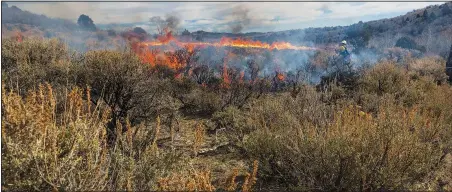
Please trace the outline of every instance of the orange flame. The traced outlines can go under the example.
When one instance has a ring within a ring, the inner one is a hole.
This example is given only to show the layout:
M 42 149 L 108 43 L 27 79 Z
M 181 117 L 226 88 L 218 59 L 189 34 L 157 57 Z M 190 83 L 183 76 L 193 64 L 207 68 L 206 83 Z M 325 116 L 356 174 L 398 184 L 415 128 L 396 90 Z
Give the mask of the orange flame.
M 166 35 L 159 36 L 157 39 L 160 43 L 165 44 L 169 43 L 170 41 L 175 40 L 175 39 L 172 34 L 171 32 L 167 32 Z
M 280 81 L 284 81 L 285 77 L 283 73 L 280 72 L 280 68 L 278 64 L 275 66 L 276 76 L 276 78 Z M 276 61 L 278 61 L 277 59 Z
M 236 56 L 234 53 L 230 52 L 228 52 L 226 57 L 224 58 L 223 69 L 223 74 L 222 72 L 223 80 L 223 87 L 228 88 L 230 88 L 231 80 L 229 76 L 228 70 L 228 66 L 227 65 L 230 60 Z
M 245 74 L 244 71 L 241 71 L 240 74 L 239 83 L 242 84 L 243 83 L 243 79 Z
M 174 55 L 170 53 L 168 53 L 164 55 L 162 59 L 164 60 L 166 65 L 170 68 L 176 70 L 178 70 L 184 67 L 184 64 Z
M 223 75 L 222 73 L 223 79 L 223 85 L 225 88 L 229 88 L 231 82 L 229 78 L 227 67 L 227 60 L 226 58 L 223 64 Z
M 143 63 L 146 63 L 151 65 L 154 66 L 156 62 L 157 58 L 158 51 L 154 50 L 151 50 L 144 46 L 140 44 L 135 42 L 136 43 L 132 43 L 131 46 L 132 50 L 136 53 Z
M 156 41 L 142 42 L 143 45 L 148 46 L 158 46 L 165 45 L 172 41 L 173 41 L 179 46 L 183 46 L 187 45 L 194 46 L 205 46 L 226 47 L 230 47 L 253 48 L 273 50 L 275 49 L 282 50 L 288 49 L 295 50 L 316 50 L 316 48 L 309 47 L 303 46 L 296 46 L 291 44 L 287 42 L 275 42 L 271 44 L 266 43 L 258 41 L 249 40 L 241 39 L 242 38 L 234 39 L 226 37 L 221 38 L 219 42 L 213 42 L 215 43 L 207 42 L 180 42 L 170 34 L 172 33 L 167 33 L 166 35 L 158 37 Z
M 23 40 L 23 36 L 21 32 L 17 31 L 16 34 L 16 41 L 18 42 L 22 42 Z
M 247 40 L 239 38 L 235 39 L 225 37 L 221 38 L 219 42 L 182 42 L 180 41 L 172 35 L 171 31 L 165 31 L 166 34 L 157 37 L 156 41 L 136 42 L 132 44 L 132 49 L 139 57 L 143 62 L 155 67 L 156 63 L 165 65 L 174 70 L 178 71 L 174 77 L 179 79 L 182 75 L 181 69 L 186 67 L 183 59 L 170 52 L 162 52 L 158 50 L 152 50 L 148 48 L 151 46 L 158 46 L 167 45 L 171 42 L 180 47 L 185 47 L 187 51 L 191 54 L 194 52 L 195 47 L 203 47 L 207 46 L 222 47 L 228 47 L 251 48 L 250 50 L 258 49 L 277 50 L 316 50 L 316 48 L 301 46 L 296 46 L 286 42 L 275 42 L 270 44 L 259 41 Z M 229 88 L 231 83 L 228 71 L 228 62 L 235 56 L 230 51 L 224 59 L 222 75 L 223 80 L 222 87 Z M 284 74 L 277 69 L 276 79 L 282 82 L 285 78 Z M 239 83 L 243 83 L 244 71 L 240 71 Z M 188 75 L 191 75 L 192 71 L 188 71 Z

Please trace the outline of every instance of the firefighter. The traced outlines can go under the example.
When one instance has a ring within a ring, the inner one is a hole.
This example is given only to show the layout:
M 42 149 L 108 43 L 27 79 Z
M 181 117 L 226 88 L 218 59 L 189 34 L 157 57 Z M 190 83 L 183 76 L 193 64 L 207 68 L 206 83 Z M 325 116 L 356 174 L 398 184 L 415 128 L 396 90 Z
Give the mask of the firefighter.
M 350 63 L 350 54 L 347 49 L 347 43 L 344 39 L 340 44 L 339 48 L 338 48 L 337 52 L 339 56 L 339 60 L 343 65 L 347 65 L 347 67 Z
M 350 55 L 348 51 L 346 45 L 347 47 L 347 43 L 344 39 L 340 44 L 338 51 L 338 54 L 345 58 L 346 57 Z

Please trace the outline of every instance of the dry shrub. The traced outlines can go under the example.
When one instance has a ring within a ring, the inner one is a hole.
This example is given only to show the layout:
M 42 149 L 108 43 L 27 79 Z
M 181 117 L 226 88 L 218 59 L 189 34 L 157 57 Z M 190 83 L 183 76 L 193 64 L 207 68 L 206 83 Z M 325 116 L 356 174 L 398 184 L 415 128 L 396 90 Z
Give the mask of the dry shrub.
M 245 147 L 252 158 L 257 158 L 261 163 L 260 175 L 264 179 L 277 179 L 280 184 L 300 190 L 322 190 L 326 191 L 335 190 L 396 190 L 412 189 L 415 183 L 423 181 L 429 174 L 436 169 L 442 155 L 441 144 L 446 141 L 442 135 L 450 131 L 452 125 L 445 123 L 444 116 L 435 116 L 427 111 L 405 108 L 388 104 L 377 113 L 376 117 L 359 110 L 359 107 L 351 106 L 343 109 L 334 114 L 333 121 L 323 126 L 316 126 L 312 124 L 303 124 L 299 126 L 274 125 L 273 129 L 257 129 L 246 142 Z
M 426 97 L 421 106 L 422 109 L 430 111 L 434 116 L 439 117 L 444 117 L 445 124 L 452 124 L 452 99 L 450 98 L 452 94 L 452 87 L 447 85 L 441 85 L 435 89 L 430 92 L 426 93 Z M 441 136 L 449 139 L 444 139 L 444 142 L 442 143 L 444 152 L 444 156 L 452 152 L 452 131 L 444 131 Z
M 158 78 L 156 74 L 151 73 L 151 69 L 149 65 L 143 64 L 133 52 L 127 51 L 90 51 L 84 54 L 84 59 L 78 76 L 79 78 L 78 84 L 81 86 L 86 84 L 90 85 L 93 97 L 92 102 L 105 102 L 110 108 L 112 112 L 111 116 L 111 120 L 108 125 L 109 129 L 109 140 L 113 141 L 116 134 L 115 128 L 117 120 L 124 124 L 126 118 L 129 118 L 133 126 L 142 123 L 146 123 L 150 119 L 155 119 L 156 115 L 161 115 L 162 119 L 172 115 L 180 106 L 179 102 L 170 94 L 172 84 L 171 80 Z
M 197 156 L 201 146 L 204 144 L 205 130 L 202 123 L 200 122 L 198 122 L 195 128 L 194 133 L 194 139 L 193 148 L 195 156 Z
M 107 190 L 121 190 L 134 191 L 155 190 L 158 186 L 157 179 L 168 172 L 168 171 L 176 169 L 176 166 L 180 168 L 179 160 L 182 160 L 180 153 L 166 151 L 162 149 L 158 148 L 157 142 L 160 136 L 161 127 L 159 115 L 155 123 L 155 128 L 141 124 L 132 128 L 127 120 L 126 123 L 127 131 L 123 132 L 116 137 L 114 148 L 110 149 L 110 156 L 111 162 L 109 175 L 108 179 L 109 183 Z M 121 133 L 122 126 L 121 123 L 117 122 L 117 133 Z
M 286 126 L 289 128 L 294 128 L 300 126 L 298 119 L 287 109 L 284 102 L 290 100 L 287 96 L 283 97 L 289 100 L 279 99 L 278 97 L 269 97 L 267 98 L 263 98 L 253 103 L 251 109 L 244 112 L 236 107 L 227 107 L 224 111 L 220 111 L 214 114 L 212 120 L 216 125 L 218 129 L 225 129 L 226 135 L 230 142 L 240 146 L 245 138 L 246 137 L 255 130 L 263 128 L 272 129 L 273 127 Z
M 419 59 L 411 60 L 408 64 L 409 69 L 417 73 L 422 76 L 431 76 L 437 84 L 444 84 L 447 82 L 448 76 L 446 75 L 444 70 L 446 66 L 446 61 L 442 58 L 438 56 L 429 56 L 431 57 L 427 57 Z
M 236 179 L 238 175 L 238 169 L 236 168 L 234 168 L 232 173 L 229 178 L 229 183 L 226 188 L 226 190 L 231 191 L 235 191 L 237 187 Z
M 413 57 L 419 58 L 421 56 L 421 52 L 414 50 L 409 50 L 397 47 L 393 47 L 391 48 L 387 48 L 383 50 L 383 52 L 384 60 L 399 63 L 403 62 L 407 60 L 408 60 Z
M 210 171 L 206 170 L 198 171 L 195 170 L 187 173 L 174 173 L 167 177 L 160 178 L 158 182 L 159 185 L 158 190 L 161 191 L 214 191 L 215 189 L 211 182 L 211 178 Z
M 401 67 L 392 62 L 382 62 L 375 65 L 372 69 L 366 70 L 359 80 L 358 91 L 354 97 L 356 98 L 358 103 L 364 107 L 365 111 L 370 111 L 374 112 L 378 111 L 378 107 L 386 98 L 390 98 L 394 99 L 398 102 L 407 106 L 412 106 L 421 102 L 426 98 L 426 94 L 436 88 L 435 78 L 429 73 L 422 74 L 417 72 L 424 69 L 417 67 L 418 71 L 410 70 Z
M 206 116 L 210 116 L 215 112 L 220 110 L 222 106 L 222 102 L 218 94 L 206 88 L 199 88 L 194 90 L 191 93 L 183 95 L 183 98 L 182 98 L 184 105 L 182 108 L 182 110 L 187 116 L 192 115 Z
M 317 51 L 313 57 L 309 60 L 310 65 L 315 69 L 322 69 L 327 70 L 328 68 L 329 67 L 333 67 L 328 65 L 332 63 L 331 62 L 333 55 L 329 52 L 321 50 L 319 51 Z
M 266 79 L 257 80 L 254 82 L 245 81 L 240 78 L 240 73 L 237 71 L 229 70 L 231 81 L 226 87 L 225 84 L 218 84 L 214 81 L 211 81 L 212 84 L 206 85 L 202 85 L 191 92 L 191 93 L 183 95 L 181 99 L 184 105 L 182 109 L 186 115 L 198 115 L 206 117 L 210 117 L 215 113 L 230 107 L 236 107 L 241 108 L 253 100 L 261 96 L 270 89 L 270 82 Z
M 319 126 L 327 124 L 331 118 L 331 112 L 332 108 L 321 101 L 324 94 L 316 92 L 315 88 L 311 87 L 303 87 L 295 98 L 287 93 L 272 95 L 265 95 L 245 106 L 245 110 L 240 110 L 235 107 L 229 107 L 224 110 L 214 114 L 212 120 L 216 125 L 218 129 L 225 128 L 226 135 L 230 141 L 240 146 L 245 138 L 249 136 L 249 134 L 256 130 L 263 129 L 278 129 L 285 126 L 287 131 L 296 129 L 306 123 L 311 123 Z
M 236 191 L 239 187 L 238 179 L 239 173 L 238 169 L 234 169 L 231 174 L 224 183 L 213 186 L 212 179 L 210 170 L 206 168 L 200 170 L 194 169 L 186 170 L 182 170 L 169 174 L 169 176 L 160 178 L 158 182 L 158 190 L 161 191 L 212 191 L 219 190 Z M 243 173 L 245 177 L 241 185 L 241 191 L 247 192 L 252 191 L 257 181 L 258 167 L 258 162 L 256 159 L 253 163 L 252 171 Z
M 232 71 L 234 70 L 229 70 L 229 76 L 232 82 L 226 85 L 228 86 L 223 87 L 219 90 L 218 95 L 221 99 L 221 109 L 225 109 L 227 107 L 231 106 L 235 106 L 241 108 L 251 100 L 254 98 L 259 97 L 262 93 L 259 89 L 261 83 L 252 83 L 244 82 L 240 79 L 240 75 L 238 70 Z M 214 91 L 216 90 L 211 90 Z
M 54 85 L 65 85 L 68 83 L 73 83 L 72 73 L 73 67 L 71 61 L 70 54 L 67 47 L 61 42 L 55 39 L 46 40 L 28 39 L 21 42 L 7 39 L 2 39 L 2 80 L 8 89 L 9 88 L 13 87 L 22 94 L 26 94 L 31 88 L 36 88 L 39 83 L 50 82 Z
M 252 127 L 250 127 L 251 122 L 247 121 L 249 120 L 244 112 L 240 110 L 236 107 L 227 107 L 225 110 L 216 112 L 217 113 L 213 114 L 212 120 L 216 125 L 215 129 L 220 129 L 224 128 L 227 134 L 226 135 L 231 142 L 238 143 L 242 142 L 244 137 L 252 131 Z
M 2 171 L 4 175 L 1 186 L 13 190 L 42 190 L 57 189 L 80 190 L 106 190 L 109 163 L 108 152 L 105 141 L 106 131 L 104 126 L 107 121 L 109 111 L 103 111 L 98 108 L 93 112 L 88 112 L 84 106 L 85 102 L 81 98 L 81 89 L 74 89 L 67 95 L 66 110 L 59 115 L 55 107 L 55 98 L 52 93 L 52 88 L 48 85 L 47 87 L 39 86 L 39 91 L 30 91 L 24 100 L 15 92 L 2 91 L 2 105 L 4 112 L 2 116 L 2 144 L 3 160 Z
M 155 130 L 144 127 L 143 125 L 132 127 L 127 119 L 124 126 L 117 120 L 116 129 L 126 128 L 125 132 L 119 131 L 115 141 L 115 148 L 107 148 L 106 125 L 110 116 L 110 110 L 101 103 L 93 106 L 82 97 L 90 98 L 90 95 L 84 95 L 82 89 L 76 88 L 69 91 L 64 100 L 65 106 L 61 109 L 56 108 L 56 100 L 51 85 L 39 86 L 39 90 L 31 91 L 23 98 L 15 92 L 2 89 L 2 171 L 3 175 L 2 188 L 13 190 L 67 190 L 71 191 L 104 190 L 149 190 L 155 188 L 157 176 L 164 173 L 174 165 L 179 158 L 175 153 L 157 153 L 151 142 L 157 137 Z
M 372 68 L 366 72 L 363 76 L 361 80 L 361 89 L 369 93 L 376 94 L 380 96 L 384 94 L 384 93 L 395 94 L 402 91 L 405 85 L 409 79 L 402 69 L 398 68 L 395 63 L 391 62 L 384 62 L 377 64 Z
M 259 129 L 263 127 L 270 129 L 278 128 L 282 126 L 288 129 L 299 127 L 308 122 L 318 125 L 323 125 L 331 118 L 329 114 L 331 110 L 331 106 L 329 106 L 322 101 L 322 97 L 324 97 L 324 93 L 315 92 L 315 88 L 311 87 L 303 87 L 296 98 L 291 97 L 287 94 L 271 95 L 265 97 L 254 102 L 250 106 L 248 114 L 255 127 L 253 129 Z

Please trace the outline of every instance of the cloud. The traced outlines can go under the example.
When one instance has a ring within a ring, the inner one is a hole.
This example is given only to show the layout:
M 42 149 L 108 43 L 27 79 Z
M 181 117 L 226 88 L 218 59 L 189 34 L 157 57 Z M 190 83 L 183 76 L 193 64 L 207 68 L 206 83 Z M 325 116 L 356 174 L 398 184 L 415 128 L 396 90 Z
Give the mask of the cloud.
M 204 3 L 196 2 L 8 2 L 8 4 L 17 6 L 22 9 L 39 14 L 76 21 L 79 15 L 84 14 L 89 15 L 93 20 L 95 24 L 124 23 L 144 23 L 149 25 L 149 29 L 153 28 L 148 18 L 155 17 L 164 17 L 168 14 L 176 14 L 180 21 L 178 27 L 187 29 L 191 31 L 200 30 L 206 30 L 227 32 L 236 31 L 234 32 L 266 31 L 275 30 L 277 31 L 310 27 L 320 27 L 327 26 L 348 25 L 360 20 L 365 21 L 397 16 L 413 10 L 436 4 L 441 4 L 441 2 L 208 2 Z M 148 31 L 152 33 L 157 31 Z

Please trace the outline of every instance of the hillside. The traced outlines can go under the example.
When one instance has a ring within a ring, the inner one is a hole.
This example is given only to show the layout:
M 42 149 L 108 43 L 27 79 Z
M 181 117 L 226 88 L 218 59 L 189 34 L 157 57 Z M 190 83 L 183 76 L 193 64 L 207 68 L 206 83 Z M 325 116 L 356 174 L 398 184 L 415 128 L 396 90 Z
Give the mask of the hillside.
M 11 37 L 16 38 L 28 37 L 43 38 L 56 38 L 68 44 L 71 48 L 82 51 L 89 47 L 93 48 L 97 47 L 101 48 L 110 47 L 118 40 L 116 33 L 112 34 L 105 30 L 87 29 L 84 24 L 80 25 L 72 21 L 58 18 L 51 18 L 44 15 L 40 15 L 27 11 L 22 10 L 15 6 L 10 6 L 6 3 L 2 1 L 2 38 L 7 38 Z
M 334 44 L 344 39 L 348 41 L 351 45 L 351 49 L 355 49 L 358 51 L 364 48 L 373 48 L 382 49 L 394 47 L 397 41 L 402 37 L 413 39 L 418 45 L 417 47 L 424 52 L 437 54 L 445 58 L 447 57 L 449 48 L 452 43 L 452 9 L 452 3 L 450 2 L 440 5 L 431 6 L 421 9 L 415 10 L 406 14 L 397 17 L 365 22 L 361 22 L 347 26 L 339 26 L 319 28 L 296 29 L 286 31 L 261 33 L 259 32 L 234 34 L 230 33 L 216 33 L 203 31 L 199 31 L 188 33 L 192 40 L 201 41 L 218 39 L 222 37 L 246 38 L 271 43 L 277 41 L 286 41 L 295 44 L 313 44 L 317 45 Z M 63 34 L 72 33 L 80 29 L 76 23 L 66 20 L 61 19 L 49 18 L 43 15 L 38 15 L 27 11 L 23 11 L 14 6 L 10 7 L 3 3 L 2 10 L 2 28 L 5 32 L 1 36 L 7 36 L 14 35 L 13 31 L 20 31 L 31 36 L 59 37 Z M 110 32 L 99 30 L 98 33 L 85 36 L 80 39 L 104 40 Z
M 304 43 L 311 42 L 315 44 L 336 44 L 342 40 L 346 39 L 355 47 L 364 47 L 387 48 L 395 46 L 398 39 L 402 37 L 408 37 L 413 39 L 420 45 L 425 47 L 427 52 L 431 52 L 446 57 L 448 53 L 449 48 L 452 43 L 452 1 L 441 5 L 431 6 L 413 11 L 397 17 L 365 22 L 361 22 L 347 26 L 339 26 L 319 28 L 312 28 L 292 30 L 276 32 L 235 34 L 225 33 L 212 33 L 201 31 L 192 33 L 195 39 L 212 38 L 218 38 L 222 36 L 228 36 L 235 37 L 240 36 L 266 42 L 285 41 L 296 43 Z
M 74 30 L 78 28 L 77 24 L 68 20 L 61 19 L 55 18 L 50 18 L 44 15 L 40 15 L 36 14 L 26 11 L 24 11 L 15 6 L 10 6 L 6 3 L 2 1 L 2 26 L 4 25 L 8 26 L 16 24 L 20 24 L 27 25 L 38 28 L 42 31 L 47 31 L 45 30 L 50 29 L 61 32 L 70 31 Z M 20 31 L 25 32 L 25 28 Z M 10 29 L 12 28 L 7 28 Z

